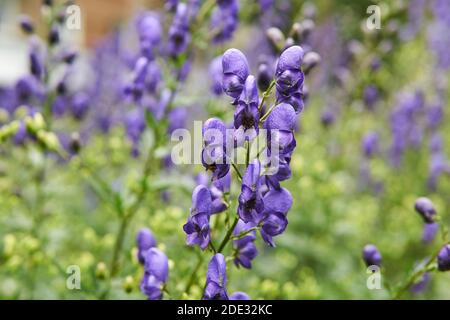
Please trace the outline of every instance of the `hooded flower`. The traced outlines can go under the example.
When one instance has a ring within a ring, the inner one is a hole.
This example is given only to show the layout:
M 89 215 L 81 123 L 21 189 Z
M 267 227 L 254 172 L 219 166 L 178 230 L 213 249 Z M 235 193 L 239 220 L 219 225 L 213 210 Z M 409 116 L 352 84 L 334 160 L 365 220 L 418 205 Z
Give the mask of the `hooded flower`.
M 145 252 L 144 256 L 145 262 L 144 269 L 145 271 L 144 276 L 141 282 L 141 291 L 146 294 L 149 300 L 158 300 L 162 298 L 162 288 L 168 277 L 168 260 L 166 256 L 163 252 L 156 248 L 151 248 Z
M 281 103 L 274 108 L 267 118 L 264 123 L 264 128 L 269 131 L 269 147 L 273 150 L 274 147 L 278 146 L 279 152 L 281 154 L 289 154 L 294 150 L 296 143 L 294 135 L 294 131 L 296 124 L 297 119 L 296 114 L 292 106 L 286 103 Z
M 439 253 L 437 258 L 438 262 L 438 270 L 441 271 L 449 271 L 450 269 L 450 244 L 447 244 L 443 246 Z
M 204 167 L 208 170 L 212 171 L 213 175 L 213 180 L 219 179 L 223 177 L 228 173 L 230 166 L 227 162 L 226 145 L 226 128 L 223 122 L 216 118 L 211 118 L 204 123 L 203 130 L 204 149 L 202 151 L 202 162 Z
M 254 129 L 258 132 L 259 115 L 258 108 L 259 101 L 257 85 L 254 76 L 249 75 L 245 82 L 244 89 L 239 97 L 237 107 L 234 116 L 234 127 L 237 129 L 241 127 L 245 129 Z
M 138 260 L 141 264 L 145 264 L 145 255 L 147 250 L 156 246 L 157 245 L 156 240 L 153 234 L 150 230 L 146 228 L 141 228 L 143 229 L 140 229 L 136 237 L 136 242 L 138 250 L 137 254 Z
M 136 22 L 136 27 L 139 39 L 141 50 L 142 55 L 149 59 L 153 59 L 153 54 L 152 49 L 160 43 L 162 34 L 162 29 L 159 21 L 155 14 L 151 12 L 147 11 L 139 15 L 139 16 Z
M 270 189 L 264 196 L 264 203 L 265 207 L 264 212 L 265 217 L 262 224 L 261 235 L 264 241 L 271 246 L 275 246 L 272 237 L 279 235 L 284 232 L 288 224 L 287 215 L 288 212 L 292 206 L 293 201 L 292 196 L 288 190 L 284 188 L 278 189 Z
M 232 48 L 227 50 L 222 57 L 222 61 L 223 79 L 222 83 L 223 89 L 225 93 L 233 98 L 237 99 L 241 94 L 244 88 L 245 82 L 249 74 L 249 66 L 247 60 L 245 56 L 242 52 L 237 49 Z
M 434 223 L 435 218 L 436 214 L 436 211 L 433 204 L 428 198 L 423 197 L 416 199 L 415 205 L 415 209 L 422 217 L 425 223 L 429 224 Z
M 229 171 L 225 176 L 219 179 L 213 181 L 211 186 L 210 191 L 212 198 L 212 205 L 211 214 L 219 213 L 224 211 L 229 207 L 225 198 L 230 191 L 231 181 L 231 175 Z
M 228 297 L 226 289 L 226 263 L 225 258 L 222 254 L 218 253 L 212 257 L 209 263 L 206 278 L 206 283 L 205 288 L 204 295 L 203 299 L 208 300 L 228 300 Z
M 380 253 L 376 246 L 372 245 L 373 244 L 369 244 L 364 247 L 363 252 L 363 259 L 368 267 L 373 265 L 380 266 L 382 258 Z
M 258 159 L 256 159 L 251 163 L 250 163 L 243 177 L 241 191 L 238 201 L 238 213 L 241 219 L 245 222 L 252 222 L 256 224 L 260 222 L 262 218 L 262 214 L 264 209 L 264 203 L 262 197 L 261 190 L 261 165 Z
M 297 113 L 302 111 L 303 107 L 303 89 L 304 75 L 301 69 L 301 66 L 304 54 L 303 49 L 299 46 L 292 46 L 284 50 L 279 59 L 276 69 L 276 80 L 277 98 L 278 102 L 284 102 L 289 104 L 294 108 Z
M 210 239 L 210 228 L 209 223 L 212 207 L 212 203 L 210 191 L 204 185 L 199 185 L 194 189 L 192 197 L 192 208 L 187 223 L 182 227 L 186 234 L 186 242 L 189 246 L 198 245 L 203 250 L 209 245 Z
M 251 261 L 257 256 L 258 252 L 256 247 L 254 243 L 256 236 L 256 231 L 246 232 L 255 226 L 252 222 L 246 223 L 241 220 L 239 220 L 233 232 L 234 237 L 238 237 L 240 234 L 247 233 L 247 234 L 239 239 L 234 240 L 233 243 L 236 252 L 234 262 L 237 267 L 241 266 L 250 270 L 251 266 Z

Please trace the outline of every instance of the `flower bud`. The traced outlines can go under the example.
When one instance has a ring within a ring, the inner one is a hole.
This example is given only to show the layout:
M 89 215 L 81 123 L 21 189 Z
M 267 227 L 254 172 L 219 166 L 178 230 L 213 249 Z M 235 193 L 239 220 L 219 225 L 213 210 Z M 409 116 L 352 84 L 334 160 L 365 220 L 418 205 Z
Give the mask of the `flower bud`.
M 439 253 L 437 258 L 438 262 L 438 270 L 441 271 L 449 271 L 450 269 L 450 244 L 447 244 L 443 246 Z
M 364 247 L 363 252 L 363 259 L 368 267 L 373 265 L 380 266 L 382 258 L 380 253 L 376 246 L 371 244 L 369 244 Z
M 284 35 L 280 29 L 273 27 L 272 27 L 268 29 L 267 28 L 266 35 L 271 42 L 273 46 L 279 50 L 280 50 L 284 47 L 286 40 Z
M 132 276 L 127 276 L 124 280 L 122 286 L 125 292 L 127 293 L 131 293 L 133 291 L 134 287 L 134 280 Z
M 424 222 L 429 224 L 434 222 L 435 221 L 436 211 L 433 204 L 428 198 L 423 197 L 416 199 L 415 205 L 415 209 L 422 217 L 424 221 Z
M 27 34 L 31 34 L 34 33 L 34 25 L 30 17 L 28 16 L 24 15 L 19 18 L 19 23 L 21 28 L 23 32 Z
M 105 263 L 103 262 L 99 262 L 96 267 L 96 271 L 95 274 L 97 278 L 101 279 L 105 279 L 107 276 L 107 267 Z

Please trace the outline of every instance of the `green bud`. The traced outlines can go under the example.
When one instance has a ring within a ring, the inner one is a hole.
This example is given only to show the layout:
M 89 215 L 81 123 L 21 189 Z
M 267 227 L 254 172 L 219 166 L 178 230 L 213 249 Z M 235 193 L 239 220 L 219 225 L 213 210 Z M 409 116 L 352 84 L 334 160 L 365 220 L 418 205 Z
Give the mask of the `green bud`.
M 271 42 L 273 46 L 279 50 L 281 50 L 284 46 L 286 40 L 284 35 L 280 29 L 273 27 L 272 27 L 268 29 L 267 28 L 266 35 Z
M 107 276 L 108 271 L 107 270 L 106 264 L 103 262 L 99 262 L 97 265 L 96 269 L 96 273 L 95 273 L 97 278 L 101 279 L 105 279 Z
M 134 280 L 132 276 L 127 276 L 124 280 L 122 286 L 123 288 L 126 293 L 131 293 L 133 291 L 134 285 Z

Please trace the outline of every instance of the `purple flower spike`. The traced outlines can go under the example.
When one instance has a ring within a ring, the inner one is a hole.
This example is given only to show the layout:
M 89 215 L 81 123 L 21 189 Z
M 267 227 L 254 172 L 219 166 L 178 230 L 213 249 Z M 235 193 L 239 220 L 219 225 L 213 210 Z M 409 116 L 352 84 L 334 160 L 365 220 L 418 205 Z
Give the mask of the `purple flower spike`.
M 441 271 L 449 271 L 450 269 L 450 244 L 447 244 L 443 246 L 439 253 L 437 258 L 438 262 L 438 270 Z
M 156 247 L 157 243 L 155 238 L 153 234 L 150 230 L 146 228 L 141 228 L 136 236 L 136 240 L 138 251 L 137 255 L 139 263 L 144 264 L 145 262 L 145 255 L 147 251 L 151 248 Z
M 251 266 L 251 261 L 257 256 L 258 252 L 256 247 L 254 243 L 256 236 L 256 231 L 252 231 L 241 238 L 233 241 L 233 244 L 236 251 L 234 262 L 237 267 L 241 266 L 250 270 Z M 255 226 L 252 222 L 246 223 L 241 220 L 239 220 L 233 232 L 233 236 L 238 236 L 243 233 Z
M 189 13 L 187 5 L 184 3 L 179 3 L 177 6 L 176 13 L 173 20 L 172 24 L 169 30 L 169 36 L 168 51 L 171 56 L 177 56 L 185 52 L 190 42 L 191 38 L 189 31 Z
M 183 227 L 186 234 L 186 242 L 189 246 L 198 245 L 203 251 L 209 245 L 210 239 L 210 230 L 209 221 L 212 210 L 212 203 L 211 194 L 207 187 L 203 185 L 199 185 L 194 190 L 192 197 L 192 206 L 190 215 L 187 222 Z
M 428 198 L 423 197 L 416 199 L 415 205 L 415 209 L 422 217 L 425 223 L 429 224 L 434 223 L 435 218 L 436 214 L 437 214 L 433 204 Z
M 249 66 L 247 60 L 245 56 L 242 52 L 237 49 L 232 48 L 227 50 L 223 55 L 222 59 L 223 79 L 223 89 L 225 93 L 233 98 L 237 99 L 240 95 L 244 88 L 244 84 L 249 74 Z
M 231 39 L 235 30 L 236 30 L 238 23 L 238 4 L 237 0 L 218 0 L 217 2 L 218 6 L 214 10 L 211 15 L 211 29 L 215 31 L 212 41 L 215 45 Z
M 212 257 L 209 264 L 206 279 L 206 284 L 203 299 L 208 300 L 228 300 L 228 297 L 226 289 L 226 263 L 225 258 L 222 254 L 218 253 Z
M 258 159 L 256 159 L 248 166 L 243 178 L 242 183 L 241 192 L 238 201 L 239 202 L 238 209 L 238 213 L 241 219 L 245 222 L 252 222 L 256 224 L 260 222 L 262 218 L 262 214 L 264 209 L 264 203 L 262 197 L 261 190 L 261 179 L 260 175 L 261 171 L 261 165 Z
M 230 295 L 229 300 L 250 300 L 250 297 L 246 293 L 237 291 L 239 292 L 234 292 L 234 293 Z
M 376 246 L 371 244 L 369 244 L 364 247 L 363 252 L 363 259 L 368 267 L 373 265 L 380 266 L 382 258 L 380 253 Z
M 141 282 L 141 291 L 146 294 L 149 300 L 158 300 L 162 298 L 162 288 L 168 277 L 168 261 L 167 257 L 163 252 L 156 248 L 151 248 L 145 252 L 145 262 L 144 269 L 145 271 L 144 276 Z

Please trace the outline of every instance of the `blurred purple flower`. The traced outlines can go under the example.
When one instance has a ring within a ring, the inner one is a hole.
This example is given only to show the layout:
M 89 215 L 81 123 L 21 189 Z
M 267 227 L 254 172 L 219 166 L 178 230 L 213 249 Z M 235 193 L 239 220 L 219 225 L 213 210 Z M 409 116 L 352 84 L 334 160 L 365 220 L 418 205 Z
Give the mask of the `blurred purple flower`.
M 206 278 L 206 282 L 204 294 L 203 299 L 208 300 L 228 300 L 228 297 L 226 287 L 226 263 L 225 258 L 222 254 L 218 253 L 212 257 L 209 263 Z

